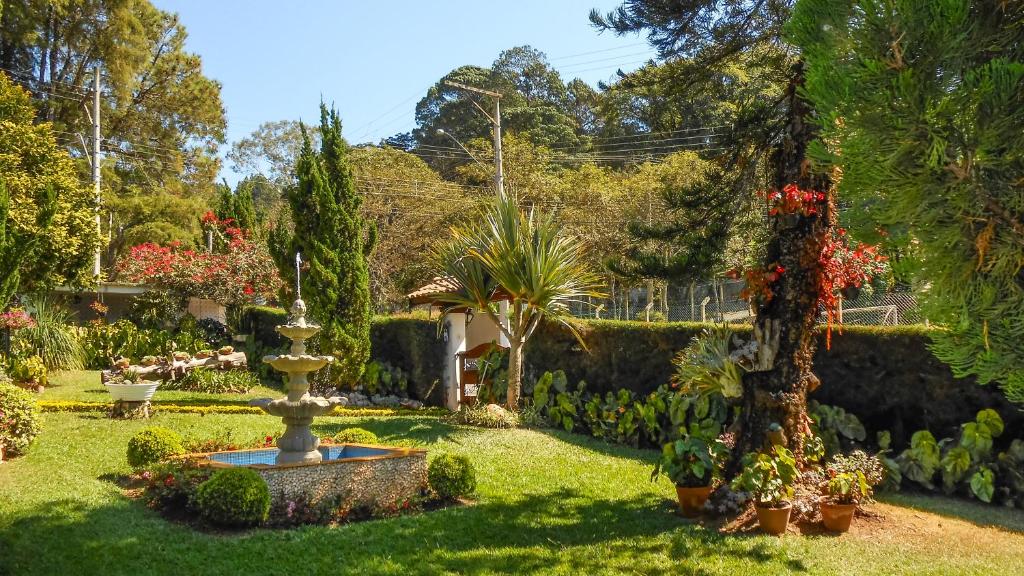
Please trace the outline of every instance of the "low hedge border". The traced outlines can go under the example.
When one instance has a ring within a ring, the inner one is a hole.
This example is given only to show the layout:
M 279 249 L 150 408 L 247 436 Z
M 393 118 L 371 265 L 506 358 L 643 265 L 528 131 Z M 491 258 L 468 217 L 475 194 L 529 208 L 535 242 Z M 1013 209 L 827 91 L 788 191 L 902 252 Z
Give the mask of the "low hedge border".
M 217 405 L 213 404 L 199 405 L 193 404 L 152 402 L 153 412 L 184 413 L 204 415 L 209 414 L 258 414 L 265 415 L 266 413 L 257 407 L 233 404 Z M 423 408 L 419 409 L 403 408 L 382 408 L 363 407 L 359 408 L 336 408 L 325 416 L 350 417 L 428 416 L 439 416 L 448 411 L 438 408 Z M 48 401 L 42 400 L 37 403 L 40 410 L 44 412 L 103 412 L 112 410 L 113 403 L 80 401 Z

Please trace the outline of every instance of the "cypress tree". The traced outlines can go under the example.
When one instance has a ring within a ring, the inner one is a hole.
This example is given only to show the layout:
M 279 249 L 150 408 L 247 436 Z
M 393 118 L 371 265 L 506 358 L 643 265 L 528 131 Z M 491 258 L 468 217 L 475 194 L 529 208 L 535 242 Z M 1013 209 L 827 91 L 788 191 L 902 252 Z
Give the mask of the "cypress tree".
M 770 284 L 771 297 L 758 302 L 753 334 L 759 345 L 754 370 L 744 374 L 740 416 L 736 424 L 738 438 L 726 475 L 738 473 L 743 453 L 762 449 L 773 426 L 780 426 L 784 440 L 802 466 L 804 441 L 808 433 L 807 394 L 820 383 L 813 372 L 814 329 L 822 268 L 818 257 L 834 220 L 830 177 L 807 160 L 807 147 L 817 136 L 814 109 L 803 96 L 804 71 L 799 55 L 783 39 L 783 28 L 788 19 L 793 0 L 751 3 L 728 0 L 625 0 L 619 8 L 605 15 L 595 10 L 590 15 L 595 26 L 620 33 L 645 33 L 662 58 L 687 58 L 688 64 L 674 80 L 674 90 L 688 90 L 733 65 L 743 64 L 758 72 L 782 95 L 772 101 L 756 100 L 746 105 L 737 115 L 723 145 L 728 147 L 723 174 L 733 174 L 734 181 L 723 179 L 722 184 L 741 194 L 752 194 L 749 175 L 764 171 L 770 187 L 778 191 L 789 185 L 817 193 L 813 211 L 785 220 L 776 215 L 770 218 L 761 271 L 778 278 Z M 677 258 L 680 270 L 713 261 L 698 246 Z M 728 206 L 728 194 L 708 194 L 708 198 Z M 681 249 L 688 243 L 686 236 L 668 226 L 666 231 L 680 238 Z M 719 214 L 719 222 L 708 228 L 720 236 L 723 222 Z
M 251 186 L 247 186 L 245 181 L 241 181 L 232 192 L 229 185 L 225 182 L 219 186 L 218 205 L 215 214 L 220 220 L 233 219 L 237 227 L 249 231 L 255 231 L 260 227 L 261 219 L 255 207 Z
M 359 212 L 363 199 L 356 191 L 348 158 L 349 147 L 342 136 L 341 121 L 336 111 L 321 104 L 320 135 L 320 151 L 313 149 L 306 127 L 302 125 L 303 145 L 296 166 L 297 184 L 286 191 L 294 230 L 289 231 L 279 224 L 271 235 L 272 251 L 282 277 L 295 286 L 295 252 L 301 253 L 305 264 L 301 280 L 302 296 L 312 316 L 323 328 L 318 338 L 322 352 L 335 356 L 336 360 L 332 376 L 337 385 L 350 386 L 356 383 L 370 357 L 370 319 L 371 315 L 367 258 L 375 242 L 375 229 L 364 221 Z

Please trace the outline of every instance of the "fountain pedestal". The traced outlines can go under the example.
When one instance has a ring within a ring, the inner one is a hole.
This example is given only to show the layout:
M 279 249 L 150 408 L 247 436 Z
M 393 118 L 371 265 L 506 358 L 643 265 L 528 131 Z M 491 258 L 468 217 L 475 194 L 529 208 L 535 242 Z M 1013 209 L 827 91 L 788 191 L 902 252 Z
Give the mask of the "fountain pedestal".
M 292 341 L 289 354 L 276 356 L 264 356 L 263 362 L 269 364 L 275 369 L 286 374 L 286 397 L 275 400 L 268 398 L 254 400 L 249 403 L 259 407 L 269 414 L 281 417 L 286 427 L 285 433 L 277 440 L 279 452 L 276 458 L 276 464 L 315 463 L 323 461 L 319 449 L 319 438 L 312 434 L 310 427 L 314 417 L 329 413 L 334 407 L 347 405 L 347 399 L 342 397 L 323 398 L 310 396 L 308 374 L 321 368 L 333 360 L 332 356 L 317 356 L 306 354 L 305 340 L 316 334 L 321 327 L 306 323 L 305 316 L 306 308 L 303 300 L 299 299 L 293 303 L 288 324 L 276 326 L 276 331 Z

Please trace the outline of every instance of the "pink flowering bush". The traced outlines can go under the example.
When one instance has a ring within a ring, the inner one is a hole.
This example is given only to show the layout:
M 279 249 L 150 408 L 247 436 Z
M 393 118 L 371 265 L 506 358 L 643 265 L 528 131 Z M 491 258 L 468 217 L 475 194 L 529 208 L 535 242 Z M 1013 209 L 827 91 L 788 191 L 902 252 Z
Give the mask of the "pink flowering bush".
M 35 327 L 35 321 L 27 312 L 20 308 L 13 308 L 8 311 L 0 314 L 0 328 L 12 330 L 16 330 Z

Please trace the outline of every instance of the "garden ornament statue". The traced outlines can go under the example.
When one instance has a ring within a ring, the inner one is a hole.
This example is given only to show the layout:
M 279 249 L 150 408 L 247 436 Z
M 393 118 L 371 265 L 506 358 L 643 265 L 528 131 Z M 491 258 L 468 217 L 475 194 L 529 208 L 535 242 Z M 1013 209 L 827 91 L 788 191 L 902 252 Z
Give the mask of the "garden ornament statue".
M 271 415 L 280 416 L 287 427 L 285 432 L 277 441 L 279 452 L 276 458 L 276 464 L 303 463 L 313 463 L 322 461 L 322 454 L 318 449 L 320 439 L 313 435 L 310 428 L 313 418 L 330 412 L 334 407 L 347 405 L 347 399 L 342 397 L 323 398 L 310 396 L 308 374 L 319 369 L 333 361 L 333 357 L 306 354 L 305 341 L 320 331 L 320 326 L 307 323 L 305 318 L 306 306 L 301 297 L 299 282 L 301 256 L 296 254 L 296 300 L 291 307 L 288 324 L 276 326 L 276 331 L 292 341 L 288 355 L 264 356 L 263 362 L 269 364 L 275 369 L 286 374 L 286 397 L 275 400 L 268 398 L 253 400 L 251 404 L 259 407 Z

